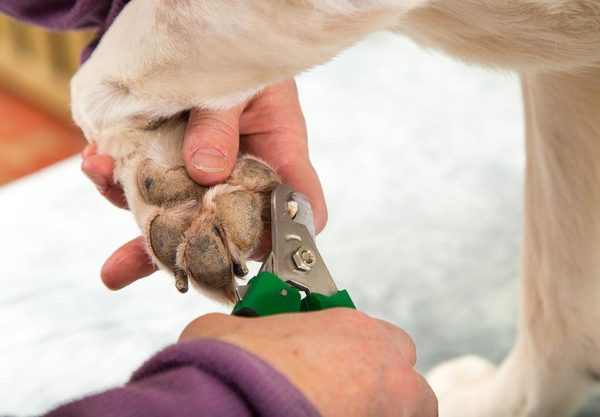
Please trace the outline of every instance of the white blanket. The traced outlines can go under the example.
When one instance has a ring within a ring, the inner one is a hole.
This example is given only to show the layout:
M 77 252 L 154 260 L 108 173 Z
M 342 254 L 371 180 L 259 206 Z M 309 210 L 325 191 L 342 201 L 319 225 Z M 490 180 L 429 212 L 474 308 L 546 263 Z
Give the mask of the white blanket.
M 520 226 L 523 162 L 523 132 L 519 86 L 515 76 L 470 67 L 437 54 L 424 51 L 407 40 L 388 34 L 375 34 L 331 63 L 300 77 L 299 88 L 310 131 L 312 159 L 320 173 L 330 208 L 330 223 L 319 239 L 320 249 L 339 287 L 348 289 L 360 309 L 405 327 L 415 338 L 419 352 L 419 368 L 424 370 L 442 359 L 465 353 L 477 353 L 499 361 L 511 344 L 514 334 L 518 245 Z M 37 414 L 63 401 L 125 382 L 131 372 L 154 352 L 175 341 L 185 324 L 200 314 L 223 309 L 192 291 L 181 296 L 168 277 L 160 272 L 119 292 L 106 291 L 98 277 L 103 259 L 120 244 L 138 234 L 130 215 L 107 204 L 79 171 L 79 158 L 74 158 L 0 189 L 0 414 Z

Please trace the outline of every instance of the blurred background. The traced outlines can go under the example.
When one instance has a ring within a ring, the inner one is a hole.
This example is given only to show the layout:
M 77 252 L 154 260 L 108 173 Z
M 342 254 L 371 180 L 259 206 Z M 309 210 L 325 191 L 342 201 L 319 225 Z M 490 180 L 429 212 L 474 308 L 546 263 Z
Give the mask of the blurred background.
M 418 369 L 425 371 L 440 361 L 473 352 L 498 363 L 514 340 L 518 293 L 518 263 L 524 159 L 522 108 L 518 79 L 514 74 L 485 71 L 417 47 L 408 39 L 377 32 L 329 63 L 298 77 L 301 100 L 309 127 L 312 160 L 322 179 L 329 206 L 329 224 L 317 241 L 337 285 L 350 291 L 359 309 L 405 328 L 418 343 Z M 129 213 L 108 205 L 79 171 L 79 153 L 85 142 L 70 120 L 68 108 L 68 79 L 77 66 L 79 51 L 92 34 L 51 34 L 0 18 L 0 326 L 0 414 L 19 416 L 38 414 L 65 401 L 121 383 L 154 352 L 174 342 L 185 325 L 199 315 L 214 311 L 229 311 L 192 291 L 182 296 L 175 290 L 172 278 L 160 272 L 116 293 L 104 289 L 98 276 L 103 260 L 119 245 L 139 234 Z M 600 405 L 592 403 L 580 416 L 600 415 Z
M 81 150 L 85 141 L 70 120 L 68 80 L 78 67 L 80 51 L 90 40 L 94 32 L 52 33 L 43 29 L 22 24 L 0 14 L 0 186 L 74 154 Z

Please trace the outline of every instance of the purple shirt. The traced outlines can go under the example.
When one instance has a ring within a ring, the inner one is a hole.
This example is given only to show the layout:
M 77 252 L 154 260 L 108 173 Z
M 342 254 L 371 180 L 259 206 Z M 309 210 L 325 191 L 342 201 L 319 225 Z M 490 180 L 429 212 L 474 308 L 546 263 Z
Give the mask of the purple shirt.
M 99 29 L 95 38 L 84 50 L 82 54 L 82 62 L 87 59 L 117 15 L 130 0 L 0 0 L 0 11 L 11 16 L 16 19 L 55 30 L 66 30 L 96 27 Z
M 319 417 L 319 413 L 287 379 L 259 358 L 236 346 L 215 340 L 203 339 L 171 346 L 157 354 L 136 371 L 129 382 L 123 387 L 113 389 L 62 406 L 48 413 L 45 417 L 95 417 L 100 416 L 123 417 L 137 416 L 152 417 L 190 417 L 194 416 L 207 417 Z

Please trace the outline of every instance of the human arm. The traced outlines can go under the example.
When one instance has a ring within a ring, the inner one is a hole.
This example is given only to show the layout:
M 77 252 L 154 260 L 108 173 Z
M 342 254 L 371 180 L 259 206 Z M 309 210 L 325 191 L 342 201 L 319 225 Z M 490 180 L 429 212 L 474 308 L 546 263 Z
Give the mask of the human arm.
M 182 333 L 179 343 L 158 354 L 137 371 L 127 385 L 64 406 L 50 413 L 46 417 L 69 416 L 94 417 L 100 415 L 122 416 L 129 415 L 165 416 L 169 415 L 236 416 L 294 416 L 355 417 L 361 416 L 432 417 L 437 415 L 436 400 L 429 386 L 413 368 L 415 360 L 415 348 L 408 335 L 395 326 L 350 309 L 334 309 L 312 313 L 291 314 L 249 319 L 215 314 L 201 317 L 190 323 Z
M 234 344 L 260 357 L 288 378 L 325 417 L 343 416 L 348 417 L 370 416 L 385 417 L 437 417 L 437 400 L 424 378 L 414 370 L 416 351 L 414 343 L 404 331 L 387 322 L 373 318 L 353 309 L 342 308 L 307 313 L 285 314 L 252 319 L 215 314 L 201 317 L 192 322 L 182 333 L 179 341 L 188 341 L 208 337 Z
M 166 416 L 247 417 L 258 415 L 266 417 L 315 417 L 319 414 L 300 392 L 284 377 L 261 359 L 232 344 L 212 339 L 201 339 L 173 345 L 156 354 L 134 373 L 129 382 L 125 385 L 66 404 L 48 413 L 45 417 L 88 417 L 107 416 L 116 417 L 135 416 L 158 417 Z

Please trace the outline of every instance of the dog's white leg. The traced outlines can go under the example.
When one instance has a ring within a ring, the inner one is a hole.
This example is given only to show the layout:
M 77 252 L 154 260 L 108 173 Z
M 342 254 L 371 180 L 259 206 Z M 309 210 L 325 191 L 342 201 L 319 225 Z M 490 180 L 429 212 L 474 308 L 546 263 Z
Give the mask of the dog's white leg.
M 522 300 L 518 339 L 512 351 L 499 368 L 480 358 L 465 357 L 438 366 L 430 375 L 430 380 L 440 399 L 441 417 L 563 417 L 573 411 L 598 379 L 600 339 L 600 310 L 594 298 L 600 291 L 600 125 L 600 3 L 584 0 L 563 1 L 559 0 L 502 1 L 488 0 L 431 0 L 405 14 L 396 28 L 422 43 L 438 48 L 471 62 L 520 70 L 522 74 L 527 115 L 528 166 L 527 171 Z
M 527 161 L 525 207 L 525 231 L 522 262 L 522 301 L 518 340 L 507 359 L 498 369 L 477 358 L 462 358 L 439 366 L 432 371 L 430 380 L 440 399 L 440 416 L 445 417 L 562 417 L 570 415 L 580 404 L 594 384 L 600 383 L 600 304 L 598 298 L 600 291 L 600 71 L 583 71 L 577 74 L 533 73 L 522 75 L 527 117 Z
M 529 71 L 565 71 L 587 67 L 600 68 L 600 2 L 592 0 L 429 0 L 401 15 L 395 29 L 430 47 L 438 48 L 465 61 L 491 66 Z
M 97 49 L 72 80 L 72 106 L 74 119 L 89 139 L 101 140 L 103 130 L 117 123 L 125 123 L 130 127 L 141 127 L 150 122 L 193 108 L 228 108 L 251 96 L 268 84 L 292 77 L 304 70 L 326 61 L 370 32 L 387 27 L 398 21 L 398 15 L 426 0 L 252 0 L 189 0 L 185 1 L 163 0 L 132 0 L 123 10 L 105 35 Z

